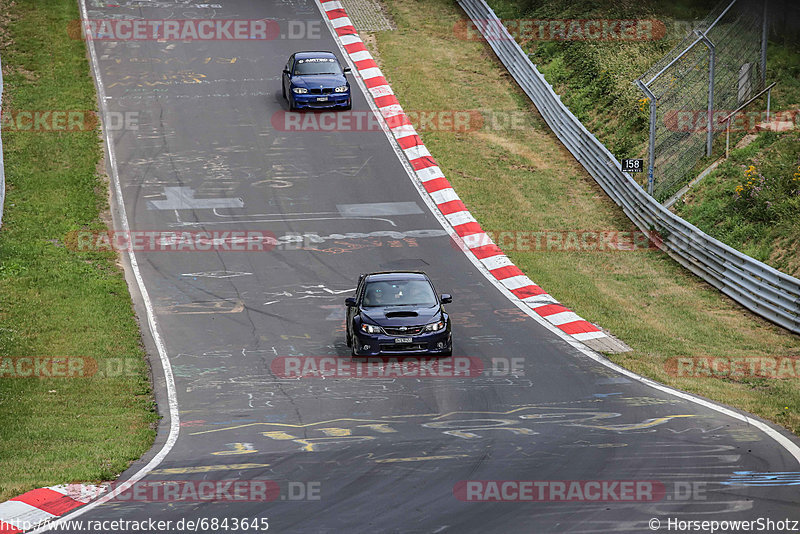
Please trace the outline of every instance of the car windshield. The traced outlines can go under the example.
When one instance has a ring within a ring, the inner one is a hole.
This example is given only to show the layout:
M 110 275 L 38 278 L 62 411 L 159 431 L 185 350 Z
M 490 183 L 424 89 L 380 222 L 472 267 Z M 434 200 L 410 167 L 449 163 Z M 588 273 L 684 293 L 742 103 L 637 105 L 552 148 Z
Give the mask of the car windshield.
M 334 74 L 342 74 L 341 68 L 335 58 L 310 58 L 308 59 L 298 59 L 294 68 L 294 74 L 302 76 L 307 75 Z
M 424 306 L 428 307 L 436 305 L 438 300 L 431 285 L 426 280 L 399 280 L 397 281 L 380 281 L 368 282 L 364 293 L 363 306 L 368 307 L 399 306 Z

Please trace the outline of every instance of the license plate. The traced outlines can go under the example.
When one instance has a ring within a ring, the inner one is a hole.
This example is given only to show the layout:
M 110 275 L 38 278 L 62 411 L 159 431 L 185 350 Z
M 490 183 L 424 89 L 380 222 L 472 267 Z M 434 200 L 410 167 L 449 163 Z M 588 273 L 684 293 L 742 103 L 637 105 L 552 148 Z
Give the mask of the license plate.
M 317 101 L 328 101 L 328 97 L 319 97 L 318 96 Z
M 395 338 L 395 342 L 398 343 L 410 343 L 412 342 L 412 338 Z

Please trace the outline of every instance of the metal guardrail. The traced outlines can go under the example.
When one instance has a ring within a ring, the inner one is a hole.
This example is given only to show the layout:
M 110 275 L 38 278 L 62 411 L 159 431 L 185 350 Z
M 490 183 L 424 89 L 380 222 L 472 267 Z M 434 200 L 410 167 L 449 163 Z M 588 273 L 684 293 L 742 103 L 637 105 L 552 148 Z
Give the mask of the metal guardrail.
M 749 310 L 795 333 L 800 334 L 800 281 L 736 250 L 709 236 L 663 207 L 644 191 L 628 174 L 621 171 L 621 164 L 601 142 L 597 140 L 567 108 L 518 44 L 503 26 L 490 7 L 482 0 L 458 0 L 460 4 L 510 73 L 536 106 L 548 125 L 565 146 L 639 229 L 645 232 L 656 232 L 662 241 L 657 245 L 683 266 Z
M 0 131 L 0 227 L 2 227 L 2 222 L 3 210 L 5 195 L 5 181 L 3 157 L 2 136 L 2 131 Z M 2 98 L 3 88 L 2 67 L 2 63 L 0 60 L 0 116 L 2 113 Z

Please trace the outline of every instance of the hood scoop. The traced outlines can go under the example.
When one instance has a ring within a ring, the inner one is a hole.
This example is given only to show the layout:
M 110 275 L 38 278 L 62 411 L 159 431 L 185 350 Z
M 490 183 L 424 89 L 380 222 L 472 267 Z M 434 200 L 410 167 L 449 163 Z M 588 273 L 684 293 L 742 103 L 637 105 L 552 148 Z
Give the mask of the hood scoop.
M 385 318 L 411 317 L 417 317 L 419 313 L 412 311 L 391 311 L 385 313 Z

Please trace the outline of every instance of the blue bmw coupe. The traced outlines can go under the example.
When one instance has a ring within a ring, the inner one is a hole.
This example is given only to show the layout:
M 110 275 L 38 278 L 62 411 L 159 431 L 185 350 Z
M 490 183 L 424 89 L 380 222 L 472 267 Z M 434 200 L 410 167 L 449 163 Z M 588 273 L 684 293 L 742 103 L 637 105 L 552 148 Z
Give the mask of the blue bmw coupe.
M 348 109 L 352 107 L 350 87 L 345 75 L 350 71 L 349 67 L 342 67 L 335 55 L 331 52 L 317 51 L 297 52 L 291 55 L 284 68 L 282 76 L 282 87 L 283 97 L 287 99 L 290 110 L 303 109 L 337 108 Z

